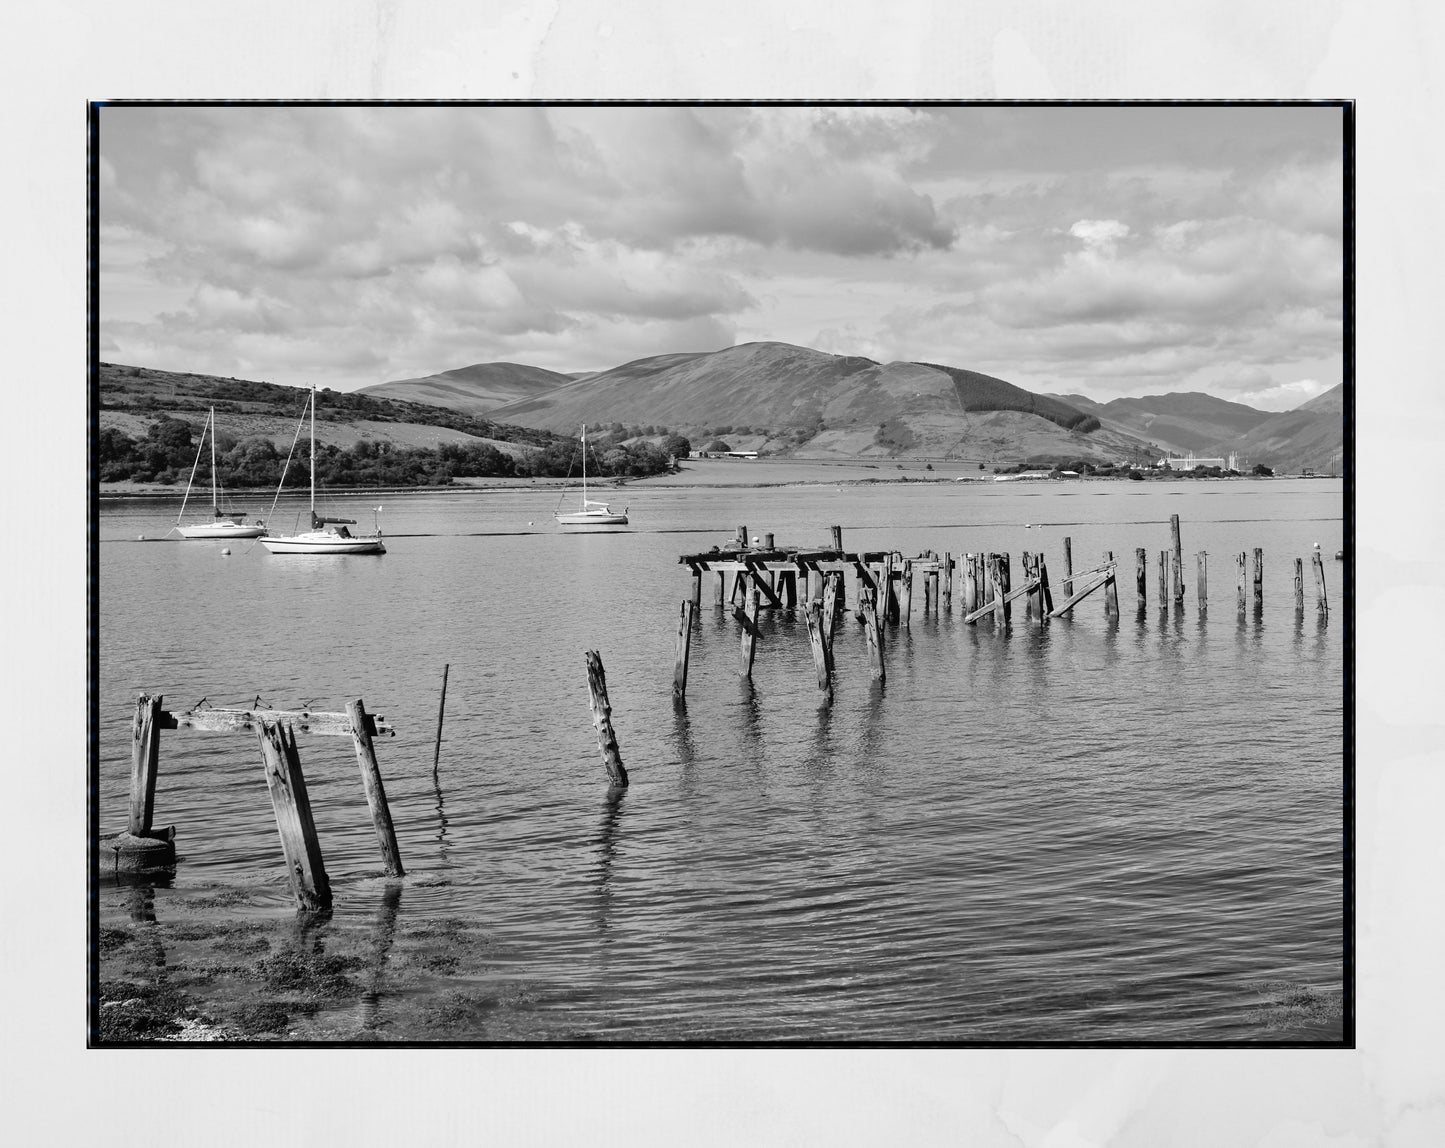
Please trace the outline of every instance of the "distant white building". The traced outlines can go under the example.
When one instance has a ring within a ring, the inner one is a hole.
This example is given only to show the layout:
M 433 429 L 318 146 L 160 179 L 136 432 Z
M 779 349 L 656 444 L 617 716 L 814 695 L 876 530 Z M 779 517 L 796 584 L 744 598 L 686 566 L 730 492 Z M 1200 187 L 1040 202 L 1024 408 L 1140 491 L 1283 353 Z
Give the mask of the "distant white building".
M 1192 453 L 1183 457 L 1165 457 L 1157 464 L 1160 468 L 1167 466 L 1172 470 L 1185 471 L 1206 467 L 1216 467 L 1227 470 L 1238 470 L 1238 455 L 1232 452 L 1227 458 L 1219 457 L 1196 457 Z

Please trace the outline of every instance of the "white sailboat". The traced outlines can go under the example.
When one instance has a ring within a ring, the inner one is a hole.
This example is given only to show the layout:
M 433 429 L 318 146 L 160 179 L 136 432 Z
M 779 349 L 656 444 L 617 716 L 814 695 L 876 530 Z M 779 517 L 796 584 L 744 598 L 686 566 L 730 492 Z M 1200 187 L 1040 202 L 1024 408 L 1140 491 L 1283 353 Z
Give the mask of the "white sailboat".
M 183 539 L 232 539 L 260 537 L 267 532 L 263 523 L 245 524 L 245 515 L 222 511 L 219 505 L 219 488 L 216 465 L 214 410 L 212 406 L 202 432 L 201 439 L 176 525 L 172 529 L 179 533 Z M 211 441 L 212 520 L 184 525 L 181 521 L 184 515 L 208 433 Z
M 561 501 L 554 517 L 558 524 L 566 528 L 579 529 L 627 525 L 628 519 L 626 508 L 621 512 L 613 512 L 605 502 L 588 499 L 586 467 L 586 429 L 583 423 L 581 436 L 582 454 L 582 499 L 580 509 L 564 513 L 560 511 Z
M 277 554 L 384 554 L 385 550 L 379 526 L 372 535 L 353 536 L 346 528 L 356 520 L 319 516 L 315 510 L 315 389 L 313 385 L 308 403 L 310 414 L 310 530 L 289 536 L 268 535 L 261 538 L 261 543 L 269 552 Z M 298 438 L 307 416 L 304 410 L 297 431 Z M 283 469 L 282 484 L 285 477 Z

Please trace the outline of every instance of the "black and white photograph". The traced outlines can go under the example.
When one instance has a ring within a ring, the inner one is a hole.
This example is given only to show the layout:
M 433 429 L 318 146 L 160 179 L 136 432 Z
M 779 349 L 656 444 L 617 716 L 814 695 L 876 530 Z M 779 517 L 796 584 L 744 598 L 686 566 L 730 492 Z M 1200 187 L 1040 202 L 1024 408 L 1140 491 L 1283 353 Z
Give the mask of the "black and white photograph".
M 89 1049 L 178 1046 L 1354 1048 L 1354 101 L 1279 101 L 105 102 L 90 103 L 91 857 Z

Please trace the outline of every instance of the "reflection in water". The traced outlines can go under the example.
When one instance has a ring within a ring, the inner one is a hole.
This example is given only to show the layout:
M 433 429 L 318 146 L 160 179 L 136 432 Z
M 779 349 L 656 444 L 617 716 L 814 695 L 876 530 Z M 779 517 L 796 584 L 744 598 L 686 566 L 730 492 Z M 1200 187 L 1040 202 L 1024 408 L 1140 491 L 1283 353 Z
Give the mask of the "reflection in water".
M 138 924 L 155 924 L 155 886 L 149 883 L 132 887 L 127 893 L 127 909 L 131 922 Z
M 439 778 L 439 772 L 434 769 L 432 776 L 435 799 L 435 807 L 438 823 L 438 828 L 435 840 L 438 845 L 438 858 L 441 865 L 447 865 L 449 861 L 448 856 L 450 844 L 447 840 L 448 819 L 445 813 L 444 800 Z
M 403 888 L 401 882 L 387 883 L 384 888 L 373 931 L 370 956 L 367 962 L 368 984 L 360 997 L 358 1019 L 361 1029 L 372 1030 L 378 1026 L 382 986 L 385 968 L 395 935 Z
M 673 707 L 673 734 L 681 764 L 688 768 L 696 763 L 696 751 L 687 714 L 686 702 L 684 698 L 676 698 Z
M 595 882 L 597 891 L 596 925 L 599 939 L 606 942 L 609 932 L 612 889 L 612 868 L 616 850 L 618 828 L 622 803 L 626 794 L 626 788 L 614 787 L 609 789 L 604 802 L 604 810 L 597 835 L 593 841 L 598 858 Z

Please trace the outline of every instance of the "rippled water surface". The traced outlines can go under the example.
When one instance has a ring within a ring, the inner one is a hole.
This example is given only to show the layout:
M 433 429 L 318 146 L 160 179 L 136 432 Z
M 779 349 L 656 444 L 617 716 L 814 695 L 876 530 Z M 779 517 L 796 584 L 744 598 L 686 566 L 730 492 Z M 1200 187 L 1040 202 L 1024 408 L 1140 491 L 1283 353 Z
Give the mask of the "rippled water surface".
M 526 984 L 527 1016 L 500 1035 L 485 1015 L 426 1012 L 459 978 L 385 977 L 380 947 L 364 1012 L 383 1039 L 495 1039 L 925 1041 L 1340 1040 L 1340 1022 L 1273 1027 L 1260 1020 L 1269 985 L 1339 992 L 1343 981 L 1344 636 L 1342 488 L 1337 481 L 818 486 L 765 489 L 628 489 L 631 531 L 573 537 L 550 528 L 554 491 L 384 496 L 389 551 L 383 558 L 276 556 L 246 542 L 161 542 L 176 507 L 142 500 L 104 504 L 100 513 L 99 806 L 102 833 L 125 826 L 134 695 L 162 692 L 168 710 L 198 703 L 340 710 L 354 696 L 397 727 L 376 744 L 407 877 L 385 882 L 349 739 L 299 738 L 336 909 L 313 936 L 466 926 L 486 943 L 485 980 Z M 1121 558 L 1120 619 L 1105 618 L 1101 593 L 1047 624 L 964 625 L 960 608 L 925 614 L 918 584 L 909 625 L 888 627 L 885 687 L 870 682 L 864 633 L 849 611 L 835 636 L 836 698 L 820 701 L 802 616 L 765 610 L 751 683 L 739 677 L 739 628 L 703 595 L 684 709 L 671 700 L 675 622 L 691 581 L 677 557 L 728 541 L 740 523 L 785 545 L 826 546 L 836 522 L 848 550 L 1011 552 L 1044 550 L 1059 601 L 1065 535 L 1080 569 L 1109 549 Z M 280 921 L 294 917 L 254 735 L 163 733 L 155 823 L 177 826 L 178 873 L 153 895 L 155 917 L 226 915 L 217 890 L 247 890 L 246 914 Z M 602 652 L 630 789 L 610 799 L 590 719 L 583 652 Z M 1180 514 L 1188 590 L 1183 608 L 1159 609 L 1154 564 Z M 1260 546 L 1265 554 L 1264 610 L 1236 612 L 1234 555 Z M 136 890 L 101 883 L 101 922 L 124 921 Z M 1333 613 L 1318 616 L 1309 553 L 1322 547 Z M 1134 548 L 1150 552 L 1147 609 L 1135 610 Z M 450 664 L 440 768 L 431 768 L 443 665 Z M 1196 604 L 1193 554 L 1209 552 L 1209 608 Z M 1305 557 L 1306 610 L 1295 612 L 1293 558 Z M 344 1032 L 348 1002 L 311 1032 Z

